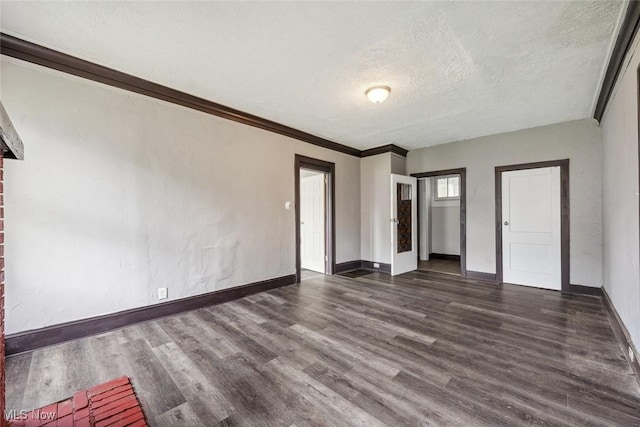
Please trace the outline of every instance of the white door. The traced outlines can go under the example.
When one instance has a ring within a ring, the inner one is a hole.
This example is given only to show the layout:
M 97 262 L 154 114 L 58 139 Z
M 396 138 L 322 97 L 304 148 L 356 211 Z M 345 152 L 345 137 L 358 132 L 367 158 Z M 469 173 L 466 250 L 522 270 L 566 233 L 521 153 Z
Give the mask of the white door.
M 561 222 L 560 167 L 548 167 L 506 172 L 502 172 L 502 236 L 503 282 L 557 290 L 561 290 Z
M 305 269 L 311 270 L 325 274 L 325 175 L 321 173 L 305 177 L 301 177 L 300 195 L 301 199 L 300 211 L 301 229 L 301 267 Z
M 417 178 L 394 174 L 391 174 L 391 233 L 392 251 L 391 274 L 396 275 L 416 270 L 417 266 Z

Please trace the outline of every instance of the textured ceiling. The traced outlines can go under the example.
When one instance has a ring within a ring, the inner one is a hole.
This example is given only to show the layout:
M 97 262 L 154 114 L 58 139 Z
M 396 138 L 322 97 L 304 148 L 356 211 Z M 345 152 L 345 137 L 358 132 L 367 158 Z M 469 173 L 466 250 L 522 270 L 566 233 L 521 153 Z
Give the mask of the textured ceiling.
M 15 2 L 3 0 L 0 5 L 2 31 L 94 62 L 360 149 L 393 143 L 410 149 L 590 116 L 623 3 L 619 1 L 535 2 L 291 2 Z M 375 105 L 366 100 L 364 89 L 379 83 L 392 87 L 391 95 L 383 104 Z

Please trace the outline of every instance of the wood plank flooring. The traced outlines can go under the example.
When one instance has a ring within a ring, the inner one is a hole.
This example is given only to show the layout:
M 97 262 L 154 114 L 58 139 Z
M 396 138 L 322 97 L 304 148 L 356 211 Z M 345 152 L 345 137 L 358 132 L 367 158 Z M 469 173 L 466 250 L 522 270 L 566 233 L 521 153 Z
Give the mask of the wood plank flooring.
M 459 260 L 439 259 L 435 258 L 425 261 L 421 259 L 418 263 L 418 270 L 423 271 L 446 273 L 451 274 L 460 275 L 461 268 Z
M 230 302 L 7 358 L 7 409 L 30 409 L 68 397 L 74 392 L 122 375 L 130 376 L 151 426 L 271 425 L 275 426 L 416 425 L 475 426 L 559 425 L 568 426 L 640 426 L 640 391 L 609 324 L 601 299 L 510 285 L 499 286 L 443 274 L 416 272 L 394 278 L 376 272 L 358 277 L 318 276 L 290 286 Z

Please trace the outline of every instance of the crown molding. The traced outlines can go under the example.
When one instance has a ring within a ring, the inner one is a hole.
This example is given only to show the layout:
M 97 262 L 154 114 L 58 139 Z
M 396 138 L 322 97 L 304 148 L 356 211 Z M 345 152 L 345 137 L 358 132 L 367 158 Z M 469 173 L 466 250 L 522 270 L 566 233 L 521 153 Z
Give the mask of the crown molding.
M 276 122 L 210 101 L 106 67 L 6 34 L 0 32 L 0 53 L 4 55 L 63 72 L 121 89 L 133 92 L 196 110 L 230 120 L 293 138 L 298 140 L 353 156 L 360 157 L 360 150 L 304 132 Z
M 612 94 L 618 77 L 622 68 L 625 57 L 630 50 L 633 44 L 634 38 L 640 27 L 640 1 L 634 0 L 630 0 L 618 34 L 605 75 L 596 105 L 594 114 L 594 118 L 600 122 L 603 116 L 609 100 Z

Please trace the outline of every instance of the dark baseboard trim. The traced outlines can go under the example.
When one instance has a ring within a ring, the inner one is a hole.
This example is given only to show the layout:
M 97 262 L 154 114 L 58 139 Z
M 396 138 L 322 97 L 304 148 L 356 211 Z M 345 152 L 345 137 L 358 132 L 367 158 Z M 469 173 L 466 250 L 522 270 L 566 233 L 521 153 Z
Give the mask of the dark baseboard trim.
M 491 273 L 482 272 L 467 270 L 466 275 L 465 277 L 469 279 L 488 281 L 489 282 L 496 283 L 496 275 Z
M 456 261 L 460 261 L 460 255 L 441 254 L 439 253 L 432 253 L 430 254 L 429 255 L 429 259 L 439 259 Z
M 226 106 L 137 77 L 36 44 L 4 33 L 0 33 L 0 53 L 4 55 L 76 76 L 185 107 L 254 127 L 276 133 L 321 147 L 357 157 L 363 157 L 390 152 L 406 157 L 408 150 L 393 144 L 386 145 L 366 150 L 361 150 L 308 133 L 249 113 Z
M 376 271 L 388 274 L 391 274 L 391 266 L 390 264 L 382 263 L 375 263 L 380 265 L 378 266 L 380 267 L 374 267 L 374 262 L 370 261 L 362 260 L 361 263 L 361 268 L 367 270 Z
M 152 305 L 55 325 L 43 328 L 6 336 L 5 347 L 7 355 L 16 354 L 81 338 L 102 333 L 137 323 L 235 300 L 253 294 L 289 285 L 296 284 L 296 274 L 290 275 L 207 293 Z
M 356 261 L 352 261 L 341 263 L 339 263 L 335 265 L 335 274 L 338 274 L 346 272 L 351 271 L 357 270 L 361 268 L 362 262 L 361 260 L 354 260 Z
M 610 323 L 612 327 L 614 334 L 622 349 L 625 357 L 635 375 L 636 380 L 640 386 L 640 356 L 632 341 L 628 330 L 622 321 L 609 296 L 605 288 L 602 288 L 602 299 L 609 315 Z M 634 360 L 632 361 L 629 355 L 629 348 L 631 348 L 634 353 Z
M 389 152 L 397 154 L 405 158 L 409 150 L 407 150 L 394 144 L 389 144 L 387 145 L 381 146 L 361 151 L 360 153 L 360 157 L 366 157 L 385 153 Z
M 594 118 L 600 122 L 604 114 L 608 102 L 612 94 L 616 82 L 622 68 L 623 62 L 633 43 L 634 38 L 640 27 L 640 2 L 632 0 L 628 2 L 628 6 L 619 31 L 607 68 L 594 113 Z
M 602 288 L 598 287 L 594 287 L 586 286 L 582 285 L 570 284 L 569 289 L 564 292 L 571 293 L 587 295 L 598 296 L 602 297 L 603 291 L 602 293 Z

